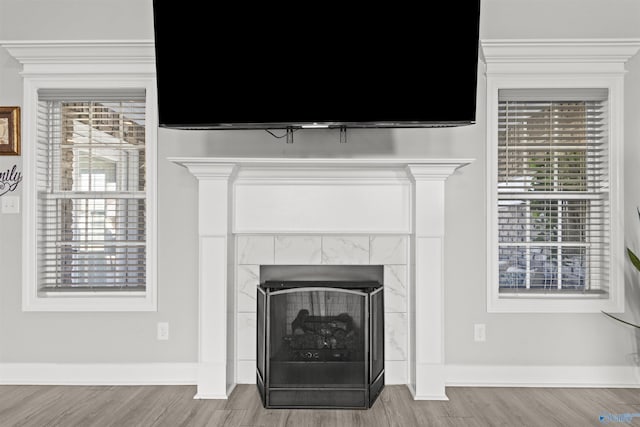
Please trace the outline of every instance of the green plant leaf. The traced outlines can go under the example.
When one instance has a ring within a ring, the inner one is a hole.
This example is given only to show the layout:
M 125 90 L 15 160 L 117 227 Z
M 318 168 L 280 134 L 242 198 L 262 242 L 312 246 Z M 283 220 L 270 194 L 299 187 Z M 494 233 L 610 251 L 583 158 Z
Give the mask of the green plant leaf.
M 634 253 L 631 249 L 627 248 L 627 251 L 632 263 L 639 272 L 640 270 L 640 260 Z

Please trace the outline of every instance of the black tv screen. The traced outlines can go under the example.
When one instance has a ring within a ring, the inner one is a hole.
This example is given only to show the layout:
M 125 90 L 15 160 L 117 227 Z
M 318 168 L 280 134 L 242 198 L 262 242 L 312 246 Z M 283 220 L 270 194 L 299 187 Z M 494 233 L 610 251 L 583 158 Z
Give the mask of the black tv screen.
M 286 6 L 271 4 L 262 7 L 242 2 L 226 5 L 214 3 L 210 10 L 200 1 L 173 2 L 154 0 L 153 7 L 159 118 L 161 127 L 185 129 L 236 129 L 316 127 L 431 127 L 467 125 L 475 123 L 480 1 L 411 3 L 393 2 L 379 6 L 372 4 L 305 3 Z

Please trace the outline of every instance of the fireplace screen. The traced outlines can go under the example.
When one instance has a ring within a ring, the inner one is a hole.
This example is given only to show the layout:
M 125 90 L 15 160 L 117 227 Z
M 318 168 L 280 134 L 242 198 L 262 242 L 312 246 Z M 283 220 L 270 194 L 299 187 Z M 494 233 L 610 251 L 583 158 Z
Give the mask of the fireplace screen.
M 384 338 L 383 299 L 382 284 L 375 282 L 278 282 L 265 282 L 258 288 L 258 319 L 257 368 L 258 385 L 265 407 L 276 408 L 306 407 L 311 408 L 367 408 L 371 406 L 384 386 Z

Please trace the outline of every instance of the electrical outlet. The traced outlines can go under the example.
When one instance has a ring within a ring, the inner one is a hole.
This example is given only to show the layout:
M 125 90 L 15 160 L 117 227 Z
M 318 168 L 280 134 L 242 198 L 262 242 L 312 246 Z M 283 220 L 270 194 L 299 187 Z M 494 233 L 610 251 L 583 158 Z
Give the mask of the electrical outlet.
M 484 324 L 474 324 L 474 340 L 477 342 L 482 342 L 486 341 L 486 325 Z
M 160 340 L 168 340 L 169 338 L 169 326 L 168 322 L 158 322 L 157 327 L 157 339 Z
M 6 195 L 0 198 L 1 202 L 1 212 L 4 214 L 18 214 L 20 211 L 20 200 L 19 196 L 8 196 Z

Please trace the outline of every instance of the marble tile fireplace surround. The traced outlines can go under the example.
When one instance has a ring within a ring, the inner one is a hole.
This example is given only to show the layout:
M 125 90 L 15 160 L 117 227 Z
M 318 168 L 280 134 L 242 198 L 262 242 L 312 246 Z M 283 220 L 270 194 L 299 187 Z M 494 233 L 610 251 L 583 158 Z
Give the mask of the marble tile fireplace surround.
M 385 315 L 385 367 L 387 384 L 407 384 L 415 399 L 446 399 L 444 377 L 444 288 L 443 263 L 445 180 L 457 169 L 470 163 L 471 159 L 445 159 L 239 158 L 169 158 L 187 169 L 198 181 L 199 279 L 199 340 L 197 398 L 225 399 L 237 383 L 255 383 L 256 295 L 260 265 L 383 265 L 384 271 Z

